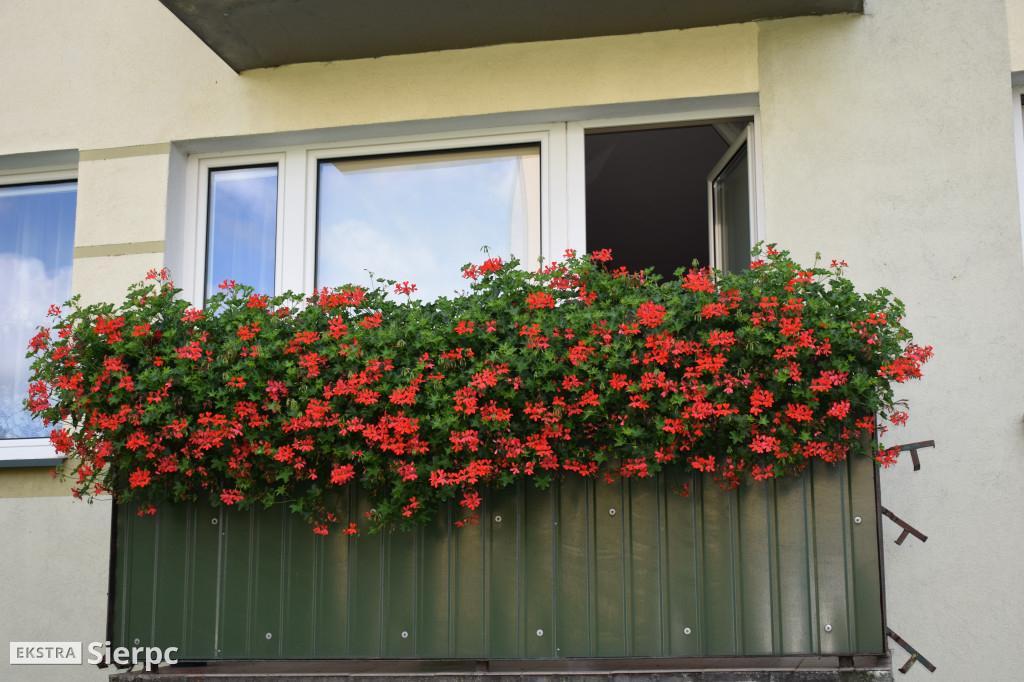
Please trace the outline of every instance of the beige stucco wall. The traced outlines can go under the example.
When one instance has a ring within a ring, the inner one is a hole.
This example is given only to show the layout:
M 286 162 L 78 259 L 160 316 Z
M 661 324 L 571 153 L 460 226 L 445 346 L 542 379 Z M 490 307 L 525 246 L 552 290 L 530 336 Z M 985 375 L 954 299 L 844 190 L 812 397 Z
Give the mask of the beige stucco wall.
M 1019 651 L 1024 585 L 1016 568 L 1024 555 L 1024 505 L 1018 489 L 1024 477 L 1024 383 L 1024 356 L 1019 347 L 1024 328 L 1024 287 L 1010 96 L 1010 61 L 1003 4 L 997 1 L 869 1 L 865 17 L 777 22 L 762 25 L 759 37 L 765 204 L 769 237 L 795 249 L 806 260 L 818 249 L 826 257 L 851 261 L 850 275 L 863 287 L 889 286 L 908 304 L 907 325 L 937 353 L 924 380 L 899 391 L 912 407 L 908 427 L 885 437 L 886 444 L 935 439 L 937 448 L 922 451 L 923 469 L 914 473 L 909 458 L 882 474 L 882 504 L 929 536 L 924 545 L 913 538 L 896 547 L 896 526 L 884 521 L 888 625 L 939 667 L 933 676 L 917 665 L 905 679 L 1020 680 L 1011 652 Z M 894 645 L 897 666 L 909 657 Z
M 1024 72 L 1024 0 L 1005 0 L 1008 28 L 1011 64 L 1013 72 Z
M 142 279 L 148 271 L 162 266 L 166 228 L 170 145 L 165 144 L 82 152 L 78 167 L 78 198 L 76 214 L 75 257 L 73 273 L 73 291 L 81 294 L 85 303 L 121 300 L 127 286 Z
M 852 262 L 850 274 L 863 289 L 887 285 L 908 304 L 908 324 L 937 354 L 923 381 L 900 392 L 912 401 L 912 423 L 887 443 L 936 439 L 937 449 L 923 451 L 924 469 L 914 474 L 907 461 L 883 473 L 883 503 L 930 536 L 924 545 L 911 538 L 898 548 L 888 520 L 885 562 L 890 625 L 940 667 L 933 677 L 917 665 L 906 679 L 1012 680 L 1024 604 L 1024 585 L 1012 570 L 1024 556 L 1024 506 L 1018 493 L 1024 450 L 1024 361 L 1017 340 L 1024 336 L 1024 276 L 1013 142 L 1010 70 L 1024 70 L 1023 0 L 867 0 L 866 15 L 800 19 L 634 36 L 496 47 L 234 73 L 155 0 L 66 0 L 58 13 L 32 0 L 4 0 L 0 69 L 0 156 L 66 149 L 81 150 L 74 287 L 88 301 L 115 298 L 161 260 L 162 241 L 180 227 L 181 207 L 168 199 L 168 186 L 183 182 L 171 142 L 347 126 L 760 92 L 760 152 L 766 235 L 808 261 L 815 251 Z M 0 639 L 94 639 L 102 636 L 109 506 L 90 507 L 58 496 L 43 472 L 0 472 L 0 516 L 5 550 L 0 558 Z M 83 666 L 77 679 L 103 679 L 103 674 Z
M 107 604 L 107 569 L 109 560 L 110 502 L 99 502 L 89 505 L 65 495 L 57 497 L 19 496 L 0 498 L 0 547 L 0 594 L 3 600 L 0 625 L 0 679 L 22 682 L 66 681 L 73 682 L 101 682 L 111 673 L 89 665 L 65 666 L 32 665 L 9 666 L 9 641 L 74 641 L 87 643 L 104 641 Z M 21 493 L 42 494 L 47 486 L 40 480 L 28 481 L 26 476 L 0 469 L 0 494 L 12 494 L 12 479 L 19 479 Z
M 35 0 L 4 0 L 4 59 L 0 64 L 0 101 L 18 103 L 3 110 L 6 124 L 0 131 L 0 154 L 47 149 L 95 149 L 159 143 L 175 140 L 454 116 L 757 91 L 756 26 L 752 24 L 650 34 L 493 47 L 342 62 L 297 65 L 235 74 L 159 2 L 130 0 L 68 1 L 57 12 L 42 12 Z

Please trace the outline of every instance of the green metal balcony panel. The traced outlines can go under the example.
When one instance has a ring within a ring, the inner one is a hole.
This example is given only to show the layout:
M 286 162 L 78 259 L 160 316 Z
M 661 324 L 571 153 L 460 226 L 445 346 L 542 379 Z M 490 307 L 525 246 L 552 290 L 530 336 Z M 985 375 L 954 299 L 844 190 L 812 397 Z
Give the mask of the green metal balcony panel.
M 610 484 L 571 477 L 544 490 L 523 484 L 485 494 L 478 525 L 454 528 L 459 509 L 447 506 L 430 525 L 414 532 L 351 537 L 336 532 L 324 538 L 283 509 L 240 511 L 186 505 L 165 507 L 154 517 L 118 516 L 114 646 L 178 646 L 183 660 L 380 658 L 399 659 L 516 659 L 879 654 L 884 652 L 874 464 L 864 456 L 833 467 L 816 461 L 802 478 L 742 486 L 725 492 L 709 479 L 676 472 Z M 359 519 L 370 507 L 364 497 L 350 494 L 341 501 Z M 692 493 L 686 499 L 675 494 L 671 486 L 689 482 Z

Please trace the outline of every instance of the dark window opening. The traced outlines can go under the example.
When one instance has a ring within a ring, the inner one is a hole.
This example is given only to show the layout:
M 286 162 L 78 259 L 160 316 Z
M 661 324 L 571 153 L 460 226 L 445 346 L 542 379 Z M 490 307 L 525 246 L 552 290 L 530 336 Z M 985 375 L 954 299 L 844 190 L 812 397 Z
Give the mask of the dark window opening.
M 587 241 L 587 252 L 611 248 L 614 268 L 624 266 L 630 270 L 653 267 L 658 275 L 669 278 L 678 267 L 690 267 L 696 260 L 702 267 L 712 264 L 709 221 L 708 176 L 744 129 L 746 123 L 722 124 L 590 133 L 585 138 Z

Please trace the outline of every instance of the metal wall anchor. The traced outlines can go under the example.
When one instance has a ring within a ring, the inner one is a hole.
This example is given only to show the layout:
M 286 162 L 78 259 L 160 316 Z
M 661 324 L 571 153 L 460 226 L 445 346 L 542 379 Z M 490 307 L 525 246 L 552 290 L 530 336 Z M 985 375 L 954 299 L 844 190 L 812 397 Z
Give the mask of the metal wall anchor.
M 912 460 L 914 472 L 920 470 L 921 466 L 918 453 L 918 449 L 929 447 L 935 447 L 935 440 L 927 440 L 918 442 L 910 443 L 898 446 L 900 451 L 903 452 L 910 451 Z
M 903 529 L 902 533 L 895 541 L 896 545 L 901 545 L 908 535 L 912 534 L 923 542 L 927 541 L 928 537 L 884 507 L 881 510 L 883 515 L 889 518 Z
M 927 668 L 931 672 L 936 672 L 936 667 L 898 635 L 889 628 L 886 628 L 888 636 L 908 652 L 912 655 L 907 661 L 899 670 L 902 674 L 906 674 L 913 665 L 915 663 L 919 662 Z

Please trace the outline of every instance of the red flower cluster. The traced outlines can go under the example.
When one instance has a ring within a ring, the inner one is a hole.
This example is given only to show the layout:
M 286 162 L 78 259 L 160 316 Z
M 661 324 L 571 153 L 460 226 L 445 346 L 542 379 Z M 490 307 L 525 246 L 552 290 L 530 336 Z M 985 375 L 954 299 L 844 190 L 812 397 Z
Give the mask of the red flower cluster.
M 78 496 L 106 491 L 150 514 L 163 501 L 204 499 L 230 506 L 287 503 L 324 534 L 337 521 L 352 535 L 363 521 L 337 513 L 331 503 L 340 487 L 357 486 L 371 498 L 373 526 L 422 524 L 448 499 L 469 515 L 487 502 L 482 489 L 528 478 L 543 487 L 558 477 L 646 478 L 672 466 L 686 476 L 708 473 L 724 488 L 801 472 L 811 460 L 840 461 L 877 432 L 874 414 L 900 425 L 908 418 L 893 396 L 893 384 L 919 377 L 932 349 L 911 344 L 900 303 L 883 292 L 864 297 L 833 269 L 802 268 L 771 248 L 749 271 L 729 275 L 695 269 L 665 285 L 649 274 L 608 271 L 609 251 L 579 257 L 573 252 L 531 274 L 497 258 L 463 268 L 472 292 L 454 300 L 394 302 L 390 294 L 414 292 L 408 281 L 371 290 L 354 287 L 320 291 L 310 297 L 260 295 L 230 280 L 202 311 L 177 298 L 164 272 L 133 288 L 118 311 L 99 307 L 51 309 L 57 340 L 44 328 L 29 344 L 37 360 L 26 406 L 54 428 L 51 440 L 75 477 Z M 891 463 L 899 452 L 882 448 L 878 462 Z

